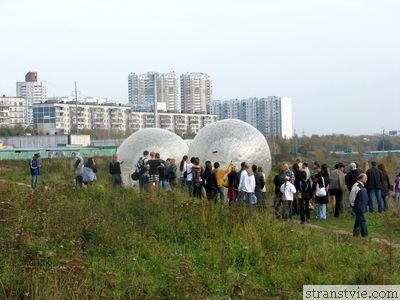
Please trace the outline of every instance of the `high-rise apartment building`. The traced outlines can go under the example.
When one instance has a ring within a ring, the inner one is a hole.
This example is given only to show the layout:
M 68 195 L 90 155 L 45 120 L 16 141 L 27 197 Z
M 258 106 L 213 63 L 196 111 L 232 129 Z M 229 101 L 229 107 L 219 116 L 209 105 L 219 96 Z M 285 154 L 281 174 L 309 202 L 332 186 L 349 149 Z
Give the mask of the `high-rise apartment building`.
M 226 119 L 230 118 L 239 119 L 250 124 L 256 128 L 266 136 L 276 136 L 286 138 L 291 138 L 293 134 L 292 117 L 292 101 L 290 97 L 281 97 L 272 96 L 265 98 L 253 98 L 238 100 L 238 99 L 223 101 L 212 101 L 209 105 L 209 113 L 217 115 L 219 119 Z
M 181 75 L 180 85 L 181 83 L 181 108 L 182 112 L 189 113 L 206 113 L 208 105 L 212 98 L 212 82 L 210 76 L 206 74 L 202 73 L 186 73 L 186 74 Z
M 33 104 L 41 103 L 46 101 L 48 92 L 47 83 L 44 81 L 38 81 L 37 72 L 28 72 L 25 76 L 25 82 L 16 82 L 16 91 L 17 97 L 21 97 L 26 100 L 25 105 L 25 123 L 29 126 L 33 126 L 33 121 L 32 108 Z
M 128 79 L 128 93 L 129 103 L 133 111 L 142 111 L 144 112 L 149 111 L 153 111 L 154 107 L 155 98 L 157 94 L 156 88 L 158 77 L 158 73 L 154 72 L 149 72 L 144 74 L 137 74 L 133 73 L 129 74 Z
M 163 73 L 159 75 L 157 83 L 158 97 L 158 102 L 165 103 L 166 109 L 169 112 L 181 112 L 180 86 L 180 80 L 178 75 L 174 72 L 167 73 Z

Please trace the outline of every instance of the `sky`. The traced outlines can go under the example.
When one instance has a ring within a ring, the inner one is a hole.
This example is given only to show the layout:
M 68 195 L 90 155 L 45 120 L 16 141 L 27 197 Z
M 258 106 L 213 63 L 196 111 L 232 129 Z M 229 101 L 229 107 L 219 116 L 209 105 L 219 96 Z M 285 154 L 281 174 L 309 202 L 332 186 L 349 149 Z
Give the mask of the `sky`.
M 128 103 L 128 73 L 163 72 L 175 71 L 179 74 L 189 72 L 205 72 L 213 79 L 213 100 L 223 100 L 273 96 L 290 96 L 293 102 L 293 126 L 298 134 L 371 134 L 400 128 L 400 0 L 180 0 L 79 0 L 0 0 L 0 95 L 15 96 L 17 81 L 23 81 L 27 71 L 38 71 L 39 80 L 48 81 L 49 96 L 71 96 L 76 81 L 81 95 L 105 97 L 114 102 Z

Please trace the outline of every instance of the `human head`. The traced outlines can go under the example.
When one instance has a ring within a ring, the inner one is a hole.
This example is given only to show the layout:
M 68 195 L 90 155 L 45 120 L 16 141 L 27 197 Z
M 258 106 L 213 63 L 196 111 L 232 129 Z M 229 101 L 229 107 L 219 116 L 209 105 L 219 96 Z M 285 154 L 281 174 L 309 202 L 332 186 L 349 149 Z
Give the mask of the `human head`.
M 304 182 L 307 178 L 307 173 L 304 171 L 300 171 L 299 173 L 300 179 L 304 180 Z
M 244 169 L 244 167 L 246 163 L 245 162 L 241 162 L 241 169 Z
M 371 165 L 374 167 L 375 167 L 377 163 L 375 162 L 377 161 L 371 161 Z
M 289 170 L 289 165 L 286 163 L 284 163 L 283 166 L 283 170 L 285 171 Z
M 118 158 L 117 154 L 114 154 L 112 157 L 112 161 L 114 161 L 114 162 L 118 160 Z
M 40 158 L 40 154 L 39 153 L 35 153 L 34 155 L 34 159 L 36 159 Z
M 196 158 L 195 157 L 191 157 L 190 162 L 193 163 L 194 163 Z
M 154 158 L 155 156 L 155 152 L 150 152 L 150 158 Z
M 345 165 L 341 162 L 340 161 L 337 165 L 338 169 L 341 169 L 339 170 L 344 171 L 345 167 Z
M 252 165 L 252 171 L 255 172 L 257 171 L 257 166 L 256 165 Z
M 189 156 L 185 155 L 182 157 L 182 161 L 187 161 L 188 157 Z
M 308 162 L 306 161 L 305 160 L 302 164 L 303 169 L 304 168 L 307 168 L 308 166 Z
M 205 164 L 205 171 L 210 172 L 212 171 L 212 166 L 211 161 L 206 161 Z
M 149 151 L 145 150 L 143 153 L 143 156 L 148 156 L 149 155 Z
M 214 167 L 215 169 L 219 168 L 220 164 L 218 162 L 214 162 Z
M 195 166 L 200 165 L 200 160 L 197 156 L 194 160 L 194 165 L 197 165 Z
M 387 171 L 385 165 L 382 163 L 381 162 L 378 166 L 379 169 L 386 175 L 387 175 Z
M 357 179 L 364 184 L 367 182 L 367 175 L 364 173 L 362 173 L 358 175 Z
M 257 171 L 261 173 L 262 172 L 263 172 L 262 166 L 258 166 L 257 169 Z
M 355 162 L 353 162 L 349 164 L 350 171 L 351 170 L 356 170 L 357 168 L 357 166 Z

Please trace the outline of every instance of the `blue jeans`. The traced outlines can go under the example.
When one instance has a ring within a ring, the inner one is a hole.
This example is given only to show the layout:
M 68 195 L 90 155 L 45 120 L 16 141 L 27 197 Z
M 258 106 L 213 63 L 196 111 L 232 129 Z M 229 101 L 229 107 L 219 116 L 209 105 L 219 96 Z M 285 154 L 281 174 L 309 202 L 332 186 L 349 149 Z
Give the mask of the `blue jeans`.
M 38 180 L 38 175 L 32 175 L 31 183 L 31 187 L 32 189 L 36 188 Z
M 222 187 L 217 187 L 218 191 L 217 192 L 217 202 L 224 202 L 225 198 L 224 191 L 224 187 L 220 186 Z
M 236 203 L 239 207 L 241 204 L 241 202 L 246 193 L 247 192 L 241 191 L 239 191 L 238 197 L 236 199 Z
M 318 202 L 317 207 L 317 219 L 324 219 L 324 221 L 327 217 L 326 210 L 326 204 L 319 204 Z
M 246 201 L 248 208 L 251 208 L 253 205 L 251 202 L 252 193 L 244 192 L 245 193 Z
M 378 203 L 378 208 L 379 212 L 383 212 L 384 210 L 383 201 L 381 191 L 380 189 L 370 189 L 369 191 L 368 189 L 369 200 L 368 204 L 369 208 L 369 211 L 372 212 L 374 211 L 374 194 L 376 198 Z
M 160 183 L 161 189 L 165 190 L 169 190 L 169 184 L 168 179 L 164 179 L 160 181 Z

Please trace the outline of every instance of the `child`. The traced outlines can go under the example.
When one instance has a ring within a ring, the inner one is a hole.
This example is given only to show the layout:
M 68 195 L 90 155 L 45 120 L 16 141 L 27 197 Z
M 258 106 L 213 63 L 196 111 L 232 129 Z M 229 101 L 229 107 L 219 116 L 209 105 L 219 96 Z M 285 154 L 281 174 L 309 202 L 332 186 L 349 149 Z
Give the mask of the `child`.
M 287 214 L 287 219 L 291 220 L 292 218 L 292 210 L 294 195 L 296 193 L 296 189 L 294 185 L 291 183 L 290 178 L 289 176 L 285 176 L 285 183 L 282 184 L 280 188 L 280 190 L 282 194 L 282 200 L 286 202 L 287 202 L 288 213 Z

